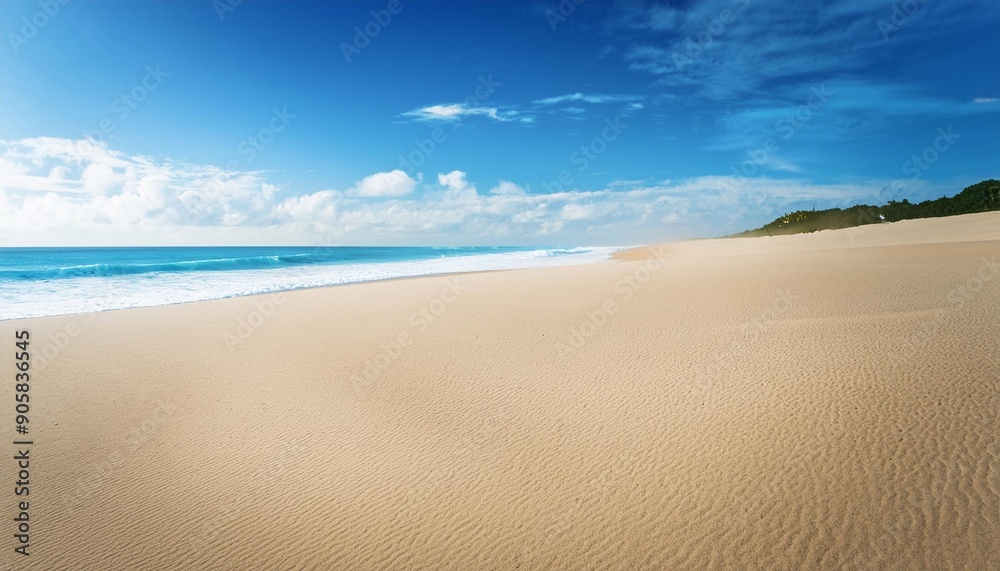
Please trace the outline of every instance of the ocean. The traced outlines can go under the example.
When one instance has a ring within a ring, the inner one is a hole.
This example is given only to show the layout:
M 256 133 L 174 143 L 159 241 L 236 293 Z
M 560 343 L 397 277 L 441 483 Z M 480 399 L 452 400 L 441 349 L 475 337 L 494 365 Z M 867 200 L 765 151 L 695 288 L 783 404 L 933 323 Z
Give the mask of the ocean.
M 115 309 L 153 306 L 384 279 L 457 272 L 508 269 L 589 263 L 607 259 L 618 248 L 446 247 L 126 247 L 104 248 L 0 248 L 0 320 L 93 312 Z

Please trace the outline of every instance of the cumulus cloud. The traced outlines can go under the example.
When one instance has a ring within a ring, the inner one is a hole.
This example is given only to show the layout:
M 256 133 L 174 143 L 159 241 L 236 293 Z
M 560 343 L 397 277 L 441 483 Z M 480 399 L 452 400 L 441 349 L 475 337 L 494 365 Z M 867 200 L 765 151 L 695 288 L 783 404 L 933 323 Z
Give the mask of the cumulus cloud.
M 517 184 L 507 181 L 501 180 L 498 185 L 490 190 L 490 194 L 497 195 L 521 195 L 525 194 L 525 190 Z
M 340 200 L 340 193 L 330 190 L 324 190 L 301 196 L 288 198 L 273 207 L 272 214 L 274 219 L 280 221 L 309 222 L 315 220 L 336 218 L 338 204 Z
M 0 212 L 0 228 L 19 228 L 39 230 L 69 226 L 90 226 L 111 225 L 123 228 L 149 228 L 162 226 L 247 224 L 267 214 L 277 188 L 266 182 L 260 172 L 239 173 L 212 166 L 196 165 L 129 155 L 109 149 L 105 144 L 92 141 L 49 138 L 38 138 L 16 141 L 0 141 L 1 160 L 12 169 L 0 169 L 0 191 L 9 207 Z
M 464 190 L 470 186 L 466 178 L 467 176 L 465 172 L 457 170 L 444 174 L 438 174 L 438 180 L 440 185 L 450 190 L 457 191 Z
M 404 170 L 397 169 L 389 172 L 381 172 L 370 175 L 357 182 L 353 188 L 348 191 L 350 195 L 365 197 L 395 197 L 404 196 L 412 193 L 419 181 L 410 177 Z
M 592 190 L 576 189 L 546 194 L 527 194 L 520 185 L 504 180 L 482 195 L 466 172 L 459 170 L 438 174 L 429 183 L 397 171 L 375 173 L 345 190 L 325 189 L 310 191 L 277 187 L 261 172 L 241 172 L 122 153 L 93 142 L 29 139 L 0 142 L 0 238 L 5 245 L 56 244 L 361 244 L 571 244 L 631 244 L 699 235 L 718 235 L 759 225 L 782 213 L 817 202 L 831 206 L 874 199 L 887 181 L 868 184 L 818 185 L 795 179 L 702 177 L 648 184 L 635 181 Z M 919 189 L 907 189 L 908 196 L 920 195 Z

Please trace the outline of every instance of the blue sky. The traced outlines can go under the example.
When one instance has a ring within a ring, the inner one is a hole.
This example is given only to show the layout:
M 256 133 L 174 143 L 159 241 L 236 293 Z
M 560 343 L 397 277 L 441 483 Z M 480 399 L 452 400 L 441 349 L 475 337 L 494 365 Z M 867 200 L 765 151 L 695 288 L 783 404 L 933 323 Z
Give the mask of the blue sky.
M 614 245 L 723 234 L 759 225 L 788 210 L 951 194 L 968 184 L 1000 175 L 1000 3 L 986 1 L 812 2 L 725 0 L 710 2 L 395 2 L 117 2 L 4 0 L 0 10 L 0 244 L 481 244 Z

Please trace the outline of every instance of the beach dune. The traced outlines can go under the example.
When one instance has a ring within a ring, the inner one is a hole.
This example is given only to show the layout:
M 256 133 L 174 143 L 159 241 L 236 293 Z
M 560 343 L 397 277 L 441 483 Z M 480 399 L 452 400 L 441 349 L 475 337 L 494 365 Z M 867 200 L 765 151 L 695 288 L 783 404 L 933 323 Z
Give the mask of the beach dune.
M 1000 212 L 779 237 L 681 242 L 634 250 L 609 263 L 395 280 L 170 306 L 1 322 L 0 339 L 12 347 L 17 329 L 31 333 L 31 556 L 13 553 L 14 461 L 5 462 L 7 531 L 0 568 L 25 569 L 1000 569 Z M 0 417 L 6 431 L 13 425 L 12 381 Z

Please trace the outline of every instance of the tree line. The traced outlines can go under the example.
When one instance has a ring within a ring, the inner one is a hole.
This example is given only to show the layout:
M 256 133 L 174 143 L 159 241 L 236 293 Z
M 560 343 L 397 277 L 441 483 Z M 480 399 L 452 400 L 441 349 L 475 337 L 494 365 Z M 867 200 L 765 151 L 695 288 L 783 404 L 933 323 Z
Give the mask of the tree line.
M 843 228 L 883 222 L 894 222 L 899 220 L 947 216 L 1000 210 L 1000 180 L 990 179 L 969 186 L 954 196 L 912 203 L 905 199 L 899 201 L 891 200 L 883 206 L 857 205 L 845 209 L 835 208 L 820 210 L 801 210 L 788 213 L 759 228 L 731 235 L 730 237 L 749 237 L 783 235 Z

